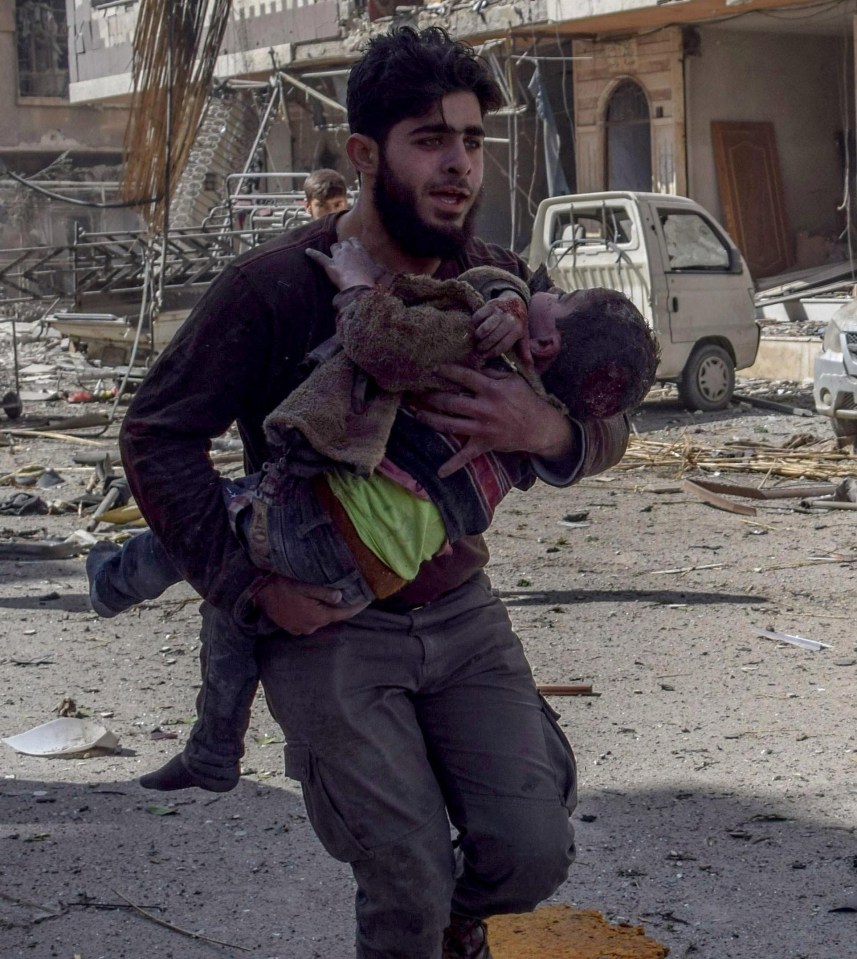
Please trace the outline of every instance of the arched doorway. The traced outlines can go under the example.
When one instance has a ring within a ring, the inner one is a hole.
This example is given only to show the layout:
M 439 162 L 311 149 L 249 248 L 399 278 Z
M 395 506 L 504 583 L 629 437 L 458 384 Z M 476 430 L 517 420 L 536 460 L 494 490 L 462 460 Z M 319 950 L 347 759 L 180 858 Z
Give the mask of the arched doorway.
M 613 190 L 652 191 L 651 130 L 649 104 L 644 91 L 640 85 L 631 80 L 623 80 L 614 90 L 607 104 L 605 116 L 607 175 L 607 188 Z

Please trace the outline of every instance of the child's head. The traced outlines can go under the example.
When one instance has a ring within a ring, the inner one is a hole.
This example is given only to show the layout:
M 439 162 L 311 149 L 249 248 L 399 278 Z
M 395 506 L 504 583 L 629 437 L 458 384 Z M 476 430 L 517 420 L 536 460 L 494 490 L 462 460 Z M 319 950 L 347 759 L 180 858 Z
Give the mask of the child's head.
M 314 220 L 331 213 L 346 209 L 348 205 L 347 188 L 345 178 L 339 173 L 333 169 L 321 168 L 311 173 L 304 182 L 305 202 L 305 207 Z
M 627 297 L 615 290 L 591 289 L 567 293 L 555 290 L 533 294 L 529 310 L 530 345 L 535 364 L 546 390 L 564 403 L 572 415 L 605 417 L 633 409 L 641 402 L 653 384 L 659 359 L 659 347 L 653 333 L 643 317 Z

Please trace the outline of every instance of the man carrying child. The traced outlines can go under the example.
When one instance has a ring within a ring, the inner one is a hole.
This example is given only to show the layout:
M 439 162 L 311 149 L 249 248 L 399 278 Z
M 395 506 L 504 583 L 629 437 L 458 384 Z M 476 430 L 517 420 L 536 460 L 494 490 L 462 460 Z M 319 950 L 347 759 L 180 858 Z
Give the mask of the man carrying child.
M 312 825 L 329 854 L 350 864 L 357 884 L 357 958 L 373 959 L 490 959 L 482 919 L 494 913 L 530 910 L 562 884 L 575 853 L 569 815 L 575 806 L 576 776 L 573 755 L 549 708 L 539 697 L 519 641 L 483 570 L 488 552 L 480 536 L 465 536 L 422 567 L 413 583 L 360 611 L 340 605 L 341 591 L 272 575 L 253 566 L 230 526 L 219 482 L 208 455 L 211 441 L 236 420 L 252 473 L 270 458 L 262 421 L 303 379 L 302 358 L 334 333 L 333 284 L 305 255 L 310 247 L 328 256 L 334 243 L 357 237 L 373 259 L 390 272 L 453 278 L 472 267 L 492 264 L 527 279 L 527 269 L 517 257 L 472 237 L 482 178 L 483 116 L 502 102 L 490 73 L 471 51 L 436 29 L 419 33 L 404 27 L 372 41 L 348 81 L 349 158 L 361 178 L 361 192 L 352 210 L 296 230 L 240 258 L 216 280 L 136 394 L 120 438 L 126 471 L 138 504 L 181 575 L 203 596 L 202 669 L 216 668 L 211 651 L 228 645 L 236 630 L 256 635 L 256 657 L 268 704 L 286 734 L 286 774 L 301 782 Z M 396 422 L 404 443 L 420 443 L 413 424 L 464 438 L 449 467 L 460 467 L 484 451 L 527 453 L 541 479 L 562 486 L 609 467 L 621 459 L 628 437 L 625 417 L 573 419 L 551 405 L 518 376 L 460 366 L 443 369 L 450 388 L 422 395 L 413 423 Z M 225 749 L 196 758 L 214 771 L 244 734 L 215 716 L 210 720 Z

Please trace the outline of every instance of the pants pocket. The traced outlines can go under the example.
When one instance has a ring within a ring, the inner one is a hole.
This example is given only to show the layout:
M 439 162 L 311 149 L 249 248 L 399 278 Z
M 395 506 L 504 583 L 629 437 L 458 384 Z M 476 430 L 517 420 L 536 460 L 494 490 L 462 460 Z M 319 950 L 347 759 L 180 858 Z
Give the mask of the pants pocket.
M 577 773 L 576 760 L 572 748 L 558 722 L 559 715 L 547 702 L 544 697 L 540 697 L 542 708 L 542 717 L 547 753 L 548 757 L 554 768 L 560 799 L 571 814 L 577 804 Z
M 309 820 L 317 836 L 328 853 L 334 858 L 343 862 L 352 862 L 371 858 L 372 854 L 353 834 L 337 804 L 335 792 L 325 783 L 322 770 L 308 743 L 293 742 L 286 745 L 284 751 L 286 777 L 300 782 Z

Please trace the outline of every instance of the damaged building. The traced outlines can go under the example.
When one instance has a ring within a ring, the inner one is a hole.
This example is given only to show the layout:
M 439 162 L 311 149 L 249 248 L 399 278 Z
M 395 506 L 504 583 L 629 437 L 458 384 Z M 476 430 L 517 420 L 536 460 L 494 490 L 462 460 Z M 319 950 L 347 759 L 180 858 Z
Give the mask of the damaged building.
M 121 176 L 122 144 L 128 109 L 122 103 L 71 101 L 69 91 L 74 52 L 66 0 L 0 0 L 0 93 L 3 122 L 0 128 L 0 195 L 0 249 L 69 243 L 77 230 L 101 230 L 137 225 L 137 217 L 113 208 L 86 204 L 103 204 L 117 199 L 117 183 Z M 78 202 L 54 203 L 48 194 L 53 190 Z M 31 180 L 31 188 L 20 183 L 14 176 Z
M 216 72 L 217 79 L 283 84 L 283 108 L 270 128 L 258 163 L 267 169 L 301 171 L 329 165 L 350 176 L 344 153 L 344 92 L 348 67 L 364 39 L 396 22 L 441 26 L 481 47 L 503 87 L 507 104 L 489 127 L 484 233 L 492 239 L 524 249 L 538 200 L 549 194 L 622 188 L 680 193 L 697 200 L 728 226 L 758 278 L 839 257 L 848 234 L 854 142 L 854 1 L 818 3 L 783 0 L 495 0 L 401 4 L 388 0 L 323 0 L 319 2 L 234 0 Z M 68 0 L 69 31 L 75 42 L 69 88 L 72 102 L 117 103 L 128 94 L 136 3 Z M 198 180 L 215 194 L 223 189 L 224 170 L 196 170 Z M 241 125 L 241 107 L 233 105 L 226 125 Z M 251 95 L 234 87 L 228 95 L 239 102 Z
M 726 226 L 745 256 L 755 281 L 806 268 L 850 262 L 853 242 L 855 0 L 454 0 L 402 3 L 380 0 L 223 0 L 225 26 L 207 99 L 186 162 L 174 186 L 166 219 L 183 237 L 167 245 L 178 259 L 170 273 L 176 296 L 164 305 L 178 322 L 198 289 L 237 251 L 302 221 L 299 185 L 308 171 L 322 166 L 336 168 L 356 187 L 346 156 L 345 92 L 349 68 L 367 38 L 396 24 L 442 27 L 477 46 L 503 90 L 504 107 L 487 121 L 485 196 L 480 234 L 525 254 L 539 202 L 546 196 L 620 189 L 682 194 L 696 200 Z M 80 157 L 84 117 L 92 117 L 85 142 L 114 161 L 132 90 L 133 41 L 141 4 L 136 0 L 3 0 L 4 43 L 18 54 L 17 107 L 38 93 L 38 108 L 57 110 L 55 127 L 36 134 L 19 125 L 3 158 L 16 150 L 16 169 L 33 176 L 43 164 L 62 156 L 73 135 Z M 75 263 L 108 263 L 110 269 L 78 271 L 89 287 L 74 285 L 75 307 L 127 316 L 136 312 L 142 273 L 136 239 L 75 249 Z M 104 230 L 104 212 L 62 209 L 66 221 L 82 223 L 82 232 Z M 51 284 L 31 273 L 16 292 L 47 296 Z M 61 88 L 68 73 L 68 102 L 43 106 L 44 92 Z M 56 229 L 47 237 L 19 235 L 18 244 L 59 241 Z M 0 295 L 7 295 L 9 274 L 0 270 Z M 26 150 L 36 141 L 42 152 Z

